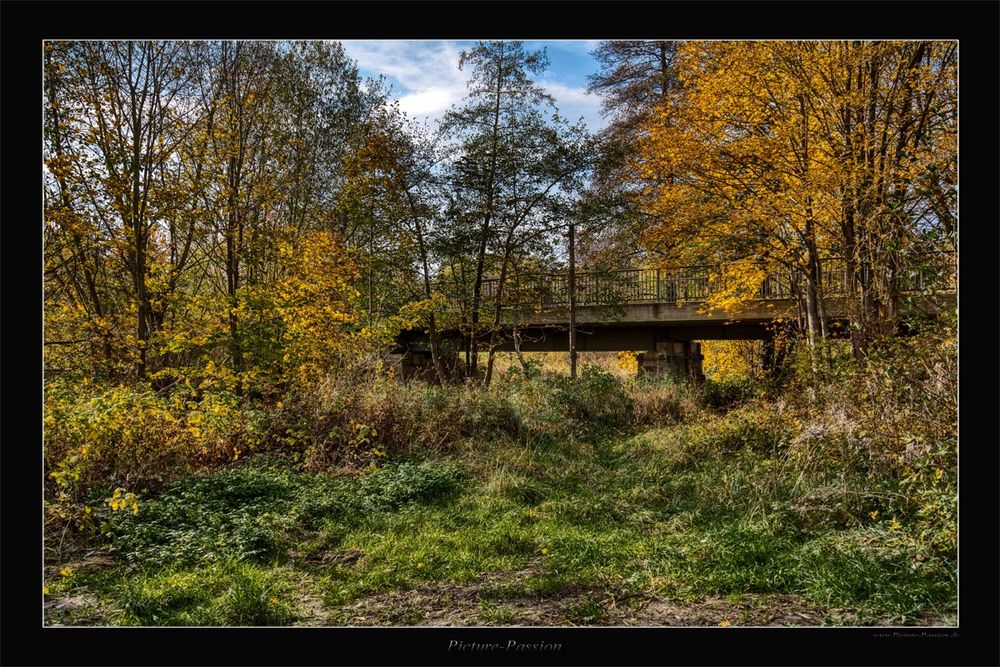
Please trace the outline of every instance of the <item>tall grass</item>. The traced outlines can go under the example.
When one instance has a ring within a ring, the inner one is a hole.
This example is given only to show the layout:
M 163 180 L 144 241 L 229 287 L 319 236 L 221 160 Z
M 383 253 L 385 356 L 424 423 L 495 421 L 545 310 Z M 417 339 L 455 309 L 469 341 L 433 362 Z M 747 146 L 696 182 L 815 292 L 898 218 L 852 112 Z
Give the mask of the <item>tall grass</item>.
M 954 338 L 940 328 L 877 348 L 864 366 L 835 357 L 821 385 L 803 376 L 778 396 L 739 378 L 693 386 L 663 378 L 625 379 L 586 365 L 577 379 L 535 370 L 510 372 L 489 391 L 469 386 L 437 386 L 379 378 L 357 383 L 331 377 L 265 406 L 221 395 L 164 396 L 126 387 L 84 391 L 52 386 L 47 396 L 46 461 L 52 495 L 46 511 L 73 519 L 81 530 L 103 530 L 119 561 L 149 574 L 116 588 L 115 599 L 128 601 L 126 622 L 159 623 L 163 617 L 181 622 L 284 623 L 293 618 L 265 571 L 288 567 L 288 559 L 364 553 L 356 565 L 332 565 L 323 598 L 334 607 L 365 594 L 429 580 L 475 581 L 484 571 L 524 569 L 545 550 L 544 569 L 496 588 L 496 595 L 549 595 L 572 586 L 612 586 L 636 593 L 666 595 L 795 592 L 823 605 L 905 620 L 930 609 L 946 614 L 955 608 L 957 451 Z M 197 597 L 180 574 L 208 562 L 219 571 L 212 599 Z M 139 513 L 116 510 L 103 500 L 117 485 L 139 493 Z M 579 620 L 599 618 L 598 609 L 579 608 Z

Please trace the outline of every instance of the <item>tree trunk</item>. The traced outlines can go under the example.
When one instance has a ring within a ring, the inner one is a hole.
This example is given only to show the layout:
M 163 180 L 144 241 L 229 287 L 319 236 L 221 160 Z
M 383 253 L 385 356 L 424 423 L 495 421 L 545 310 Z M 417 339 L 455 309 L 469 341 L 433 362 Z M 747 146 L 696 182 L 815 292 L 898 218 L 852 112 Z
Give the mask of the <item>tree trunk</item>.
M 487 366 L 483 384 L 485 388 L 489 387 L 492 378 L 498 335 L 502 313 L 503 293 L 506 281 L 511 256 L 513 251 L 512 244 L 515 227 L 509 229 L 504 245 L 504 256 L 502 261 L 500 274 L 497 283 L 497 289 L 495 295 L 493 324 L 490 334 Z
M 139 349 L 135 365 L 136 376 L 141 380 L 145 380 L 147 375 L 147 358 L 149 339 L 149 328 L 150 306 L 146 283 L 147 264 L 145 224 L 140 202 L 140 179 L 142 155 L 142 147 L 141 140 L 142 130 L 140 101 L 136 99 L 137 92 L 133 87 L 131 91 L 132 141 L 132 149 L 130 171 L 131 186 L 130 205 L 133 256 L 132 265 L 132 275 L 137 307 L 137 341 Z M 133 45 L 129 43 L 129 57 L 131 62 Z
M 773 379 L 774 375 L 775 355 L 775 344 L 773 336 L 768 336 L 762 340 L 761 361 L 761 369 L 766 376 Z
M 822 341 L 822 326 L 818 303 L 819 299 L 819 266 L 816 254 L 815 240 L 811 239 L 813 231 L 813 224 L 810 218 L 806 224 L 806 236 L 807 262 L 805 298 L 807 330 L 807 339 L 810 350 L 810 356 L 811 364 L 814 375 L 818 373 L 817 350 Z
M 415 204 L 411 192 L 407 189 L 406 196 L 414 222 L 418 245 L 418 251 L 422 262 L 424 290 L 425 298 L 431 300 L 432 294 L 427 245 L 419 215 L 415 209 Z M 442 385 L 447 383 L 448 379 L 440 357 L 440 345 L 435 316 L 432 310 L 428 318 L 428 332 L 430 343 L 432 361 L 438 380 Z
M 478 373 L 478 337 L 479 311 L 481 304 L 481 292 L 486 252 L 493 213 L 496 181 L 497 154 L 499 143 L 499 132 L 502 89 L 504 79 L 503 70 L 504 61 L 502 52 L 497 67 L 497 76 L 491 139 L 490 162 L 486 185 L 487 193 L 486 207 L 481 232 L 480 244 L 477 256 L 476 277 L 474 286 L 472 310 L 470 316 L 471 322 L 470 359 L 469 376 L 475 378 Z
M 443 367 L 440 355 L 440 346 L 439 335 L 437 330 L 435 314 L 431 312 L 428 318 L 428 332 L 430 343 L 432 362 L 438 379 L 441 384 L 446 384 L 448 380 L 447 375 Z M 423 265 L 424 275 L 424 284 L 425 296 L 428 300 L 432 298 L 432 291 L 429 274 L 429 269 L 427 255 L 424 245 L 423 236 L 418 223 L 418 242 L 421 248 L 421 257 Z
M 816 240 L 815 223 L 811 197 L 807 195 L 805 201 L 805 227 L 802 238 L 806 251 L 806 290 L 805 297 L 807 329 L 807 336 L 811 365 L 814 377 L 818 374 L 817 349 L 823 337 L 823 324 L 819 307 L 820 271 Z M 810 137 L 805 92 L 799 96 L 799 108 L 802 132 L 801 139 L 800 172 L 799 176 L 803 185 L 809 184 L 810 151 Z
M 242 347 L 239 339 L 238 294 L 240 283 L 239 251 L 237 247 L 236 231 L 241 223 L 239 219 L 237 198 L 238 178 L 235 173 L 237 167 L 233 158 L 230 162 L 228 227 L 226 231 L 226 264 L 229 341 L 231 357 L 234 371 L 238 374 L 242 371 Z

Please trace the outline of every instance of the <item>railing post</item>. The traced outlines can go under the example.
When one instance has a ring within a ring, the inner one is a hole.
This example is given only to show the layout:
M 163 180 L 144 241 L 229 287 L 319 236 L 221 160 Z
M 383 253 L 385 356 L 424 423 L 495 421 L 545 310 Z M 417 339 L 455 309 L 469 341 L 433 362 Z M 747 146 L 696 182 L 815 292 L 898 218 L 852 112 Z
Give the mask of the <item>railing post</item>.
M 656 270 L 656 299 L 658 303 L 661 302 L 661 283 L 660 270 L 658 267 Z
M 569 274 L 568 278 L 569 322 L 568 336 L 570 372 L 572 379 L 577 377 L 577 358 L 575 328 L 576 322 L 576 277 L 575 254 L 575 224 L 569 223 Z

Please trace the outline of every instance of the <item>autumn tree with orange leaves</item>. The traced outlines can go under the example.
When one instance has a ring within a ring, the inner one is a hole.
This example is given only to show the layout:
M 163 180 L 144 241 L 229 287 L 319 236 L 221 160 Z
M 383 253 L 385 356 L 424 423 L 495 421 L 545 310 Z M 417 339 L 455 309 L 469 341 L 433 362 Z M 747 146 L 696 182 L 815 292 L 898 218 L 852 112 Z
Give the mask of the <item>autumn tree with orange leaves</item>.
M 893 329 L 908 278 L 929 268 L 940 273 L 954 252 L 957 229 L 956 203 L 957 47 L 953 42 L 689 42 L 679 46 L 674 63 L 680 85 L 657 107 L 637 156 L 644 186 L 642 205 L 656 220 L 643 241 L 669 262 L 722 264 L 721 288 L 710 305 L 729 309 L 754 296 L 766 274 L 791 275 L 800 289 L 803 328 L 811 347 L 826 334 L 823 270 L 842 268 L 853 328 L 851 334 L 855 354 L 863 358 L 871 341 Z

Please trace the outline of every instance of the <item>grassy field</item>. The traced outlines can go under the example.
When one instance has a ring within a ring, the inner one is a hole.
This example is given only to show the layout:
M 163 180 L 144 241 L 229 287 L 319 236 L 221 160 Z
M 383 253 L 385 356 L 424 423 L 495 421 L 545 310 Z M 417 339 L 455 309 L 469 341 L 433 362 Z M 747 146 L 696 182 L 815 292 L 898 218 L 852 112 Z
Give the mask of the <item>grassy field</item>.
M 182 479 L 121 512 L 100 501 L 89 504 L 90 530 L 69 537 L 46 567 L 45 615 L 48 625 L 765 625 L 955 624 L 955 565 L 948 558 L 920 557 L 910 530 L 894 518 L 903 512 L 895 484 L 878 477 L 846 452 L 835 452 L 837 440 L 800 421 L 783 403 L 758 399 L 754 404 L 681 412 L 655 426 L 621 426 L 539 437 L 487 433 L 463 438 L 443 452 L 398 453 L 363 471 L 308 472 L 285 457 L 261 454 L 222 470 Z

